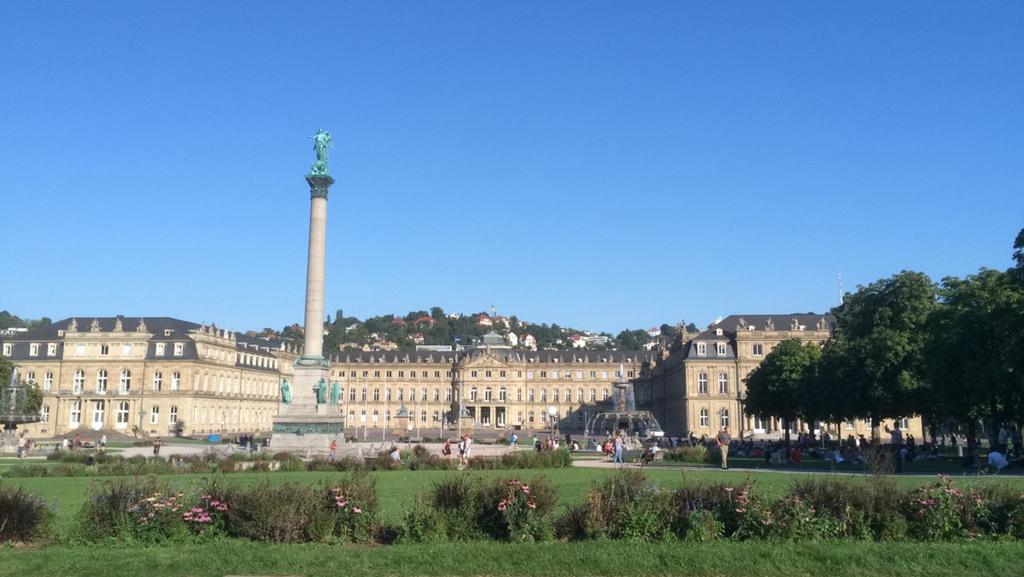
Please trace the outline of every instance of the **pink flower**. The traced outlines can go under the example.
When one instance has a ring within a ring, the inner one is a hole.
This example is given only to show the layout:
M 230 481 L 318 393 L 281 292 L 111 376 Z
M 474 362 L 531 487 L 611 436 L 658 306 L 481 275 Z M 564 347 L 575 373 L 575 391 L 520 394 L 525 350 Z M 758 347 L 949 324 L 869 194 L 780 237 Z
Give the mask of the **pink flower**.
M 357 507 L 353 507 L 353 512 L 357 514 L 361 513 L 362 512 L 361 508 Z

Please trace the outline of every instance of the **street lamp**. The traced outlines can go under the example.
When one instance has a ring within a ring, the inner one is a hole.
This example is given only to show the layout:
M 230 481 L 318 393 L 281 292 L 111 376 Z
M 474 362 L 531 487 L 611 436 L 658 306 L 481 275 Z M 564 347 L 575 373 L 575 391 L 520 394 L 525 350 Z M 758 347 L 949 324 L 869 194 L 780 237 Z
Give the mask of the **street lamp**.
M 547 406 L 547 413 L 550 422 L 550 426 L 551 436 L 554 438 L 555 418 L 558 413 L 557 407 L 553 406 Z

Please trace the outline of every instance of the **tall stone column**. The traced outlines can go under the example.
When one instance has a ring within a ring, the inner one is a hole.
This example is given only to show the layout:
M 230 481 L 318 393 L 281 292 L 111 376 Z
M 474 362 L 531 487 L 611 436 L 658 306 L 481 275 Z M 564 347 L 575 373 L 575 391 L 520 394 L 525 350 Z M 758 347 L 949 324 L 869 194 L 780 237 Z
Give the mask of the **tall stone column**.
M 336 181 L 329 175 L 311 175 L 305 177 L 310 187 L 311 196 L 306 285 L 303 364 L 313 364 L 323 359 L 322 349 L 323 335 L 326 232 L 327 199 L 329 187 Z
M 273 421 L 272 448 L 276 451 L 291 451 L 307 457 L 327 453 L 331 442 L 344 443 L 343 427 L 344 421 L 339 404 L 331 404 L 328 400 L 331 385 L 329 359 L 323 355 L 323 336 L 327 200 L 329 188 L 334 182 L 328 171 L 327 159 L 331 136 L 321 129 L 314 137 L 317 159 L 306 178 L 310 188 L 310 214 L 305 301 L 304 351 L 294 364 L 294 383 L 281 383 L 281 394 L 278 412 Z

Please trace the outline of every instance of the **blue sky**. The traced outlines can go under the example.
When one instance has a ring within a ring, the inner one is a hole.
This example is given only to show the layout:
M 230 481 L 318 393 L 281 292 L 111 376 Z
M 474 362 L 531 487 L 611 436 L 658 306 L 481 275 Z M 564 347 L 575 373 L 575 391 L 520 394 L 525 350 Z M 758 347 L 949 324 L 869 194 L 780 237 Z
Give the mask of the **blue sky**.
M 430 307 L 469 312 L 490 308 L 531 320 L 610 331 L 687 320 L 702 325 L 730 313 L 821 311 L 837 303 L 837 273 L 847 289 L 905 269 L 921 270 L 936 278 L 1009 265 L 1012 241 L 1024 224 L 1024 6 L 1018 2 L 412 2 L 127 2 L 7 2 L 0 5 L 0 259 L 4 277 L 0 306 L 22 316 L 168 315 L 240 329 L 301 323 L 309 195 L 303 176 L 313 159 L 310 136 L 320 126 L 334 133 L 328 231 L 327 309 L 363 316 Z

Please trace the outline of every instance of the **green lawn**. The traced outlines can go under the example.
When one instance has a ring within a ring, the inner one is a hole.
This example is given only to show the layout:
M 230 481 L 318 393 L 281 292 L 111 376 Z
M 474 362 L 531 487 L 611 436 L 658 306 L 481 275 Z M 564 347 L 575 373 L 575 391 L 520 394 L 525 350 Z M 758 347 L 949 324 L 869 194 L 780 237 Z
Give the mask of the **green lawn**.
M 376 547 L 313 545 L 280 545 L 226 540 L 208 544 L 153 547 L 110 545 L 32 549 L 0 548 L 0 576 L 80 576 L 133 577 L 141 575 L 215 577 L 226 575 L 282 575 L 368 577 L 391 576 L 443 577 L 472 576 L 513 577 L 638 576 L 795 577 L 827 575 L 831 577 L 916 577 L 1003 576 L 1020 574 L 1019 560 L 1024 556 L 1024 544 L 980 542 L 956 544 L 829 542 L 824 543 L 742 542 L 633 544 L 622 542 L 548 543 L 532 545 L 512 545 L 488 542 L 435 545 L 409 545 Z

